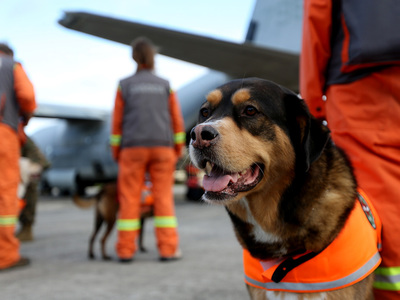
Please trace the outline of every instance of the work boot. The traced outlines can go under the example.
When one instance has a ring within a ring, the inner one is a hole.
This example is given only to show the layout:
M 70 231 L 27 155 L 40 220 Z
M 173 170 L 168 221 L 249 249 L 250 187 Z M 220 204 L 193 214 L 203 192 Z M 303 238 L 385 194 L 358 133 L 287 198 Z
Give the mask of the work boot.
M 28 224 L 30 225 L 24 224 L 26 225 L 23 225 L 19 232 L 18 232 L 16 236 L 21 242 L 32 241 L 33 241 L 32 225 Z
M 10 266 L 2 269 L 0 269 L 0 272 L 14 269 L 20 267 L 26 266 L 30 264 L 30 259 L 25 257 L 20 257 L 20 259 L 16 262 Z
M 182 259 L 183 255 L 182 256 L 182 252 L 180 248 L 178 248 L 175 253 L 174 255 L 168 257 L 164 257 L 162 256 L 158 259 L 162 262 L 169 262 L 178 260 Z

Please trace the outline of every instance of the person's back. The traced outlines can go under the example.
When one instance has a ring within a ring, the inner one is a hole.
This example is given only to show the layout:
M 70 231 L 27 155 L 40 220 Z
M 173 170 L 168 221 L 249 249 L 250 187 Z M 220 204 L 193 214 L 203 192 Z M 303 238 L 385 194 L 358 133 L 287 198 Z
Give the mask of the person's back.
M 150 71 L 145 69 L 138 72 L 132 76 L 121 81 L 120 84 L 122 95 L 124 99 L 124 113 L 122 147 L 141 146 L 147 147 L 162 146 L 172 147 L 174 143 L 173 138 L 173 132 L 169 108 L 169 99 L 170 89 L 169 82 L 155 75 Z

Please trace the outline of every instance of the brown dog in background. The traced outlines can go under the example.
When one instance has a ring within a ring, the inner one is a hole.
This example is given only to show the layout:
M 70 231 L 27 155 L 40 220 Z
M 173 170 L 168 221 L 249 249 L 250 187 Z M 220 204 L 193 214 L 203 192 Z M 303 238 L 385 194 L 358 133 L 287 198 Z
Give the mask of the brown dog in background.
M 85 199 L 77 195 L 74 195 L 73 200 L 76 205 L 81 208 L 86 208 L 91 207 L 94 203 L 95 207 L 95 222 L 94 229 L 89 240 L 88 256 L 91 260 L 95 258 L 93 247 L 95 239 L 104 222 L 106 225 L 106 230 L 100 241 L 101 248 L 101 252 L 103 260 L 110 260 L 111 258 L 106 251 L 106 242 L 113 228 L 117 218 L 118 209 L 119 205 L 117 199 L 117 186 L 115 182 L 105 184 L 95 196 L 91 198 Z M 152 201 L 152 197 L 149 188 L 146 186 L 143 190 L 142 194 L 141 215 L 141 226 L 139 236 L 139 249 L 143 252 L 147 252 L 143 244 L 143 231 L 145 219 L 154 216 Z

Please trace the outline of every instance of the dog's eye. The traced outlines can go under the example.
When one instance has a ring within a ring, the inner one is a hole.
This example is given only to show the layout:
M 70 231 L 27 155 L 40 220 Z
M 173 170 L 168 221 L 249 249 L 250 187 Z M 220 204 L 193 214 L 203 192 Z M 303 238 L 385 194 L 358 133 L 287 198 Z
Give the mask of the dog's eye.
M 246 106 L 244 110 L 244 114 L 248 116 L 253 116 L 259 111 L 253 106 L 249 106 L 251 105 L 247 106 Z
M 209 116 L 209 109 L 205 108 L 202 108 L 200 111 L 200 115 L 205 118 Z

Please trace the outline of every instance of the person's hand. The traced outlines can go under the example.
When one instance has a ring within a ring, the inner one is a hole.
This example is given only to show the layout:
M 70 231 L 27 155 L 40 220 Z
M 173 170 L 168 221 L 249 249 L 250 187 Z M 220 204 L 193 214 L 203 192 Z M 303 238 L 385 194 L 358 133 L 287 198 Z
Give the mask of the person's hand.
M 26 126 L 31 118 L 32 116 L 32 114 L 30 113 L 24 113 L 20 115 L 20 121 L 24 127 L 25 126 Z
M 175 144 L 175 148 L 174 146 L 176 156 L 178 157 L 176 158 L 180 158 L 182 157 L 183 149 L 184 145 L 182 144 Z
M 115 161 L 118 161 L 120 152 L 120 146 L 111 146 L 111 149 L 112 155 Z

